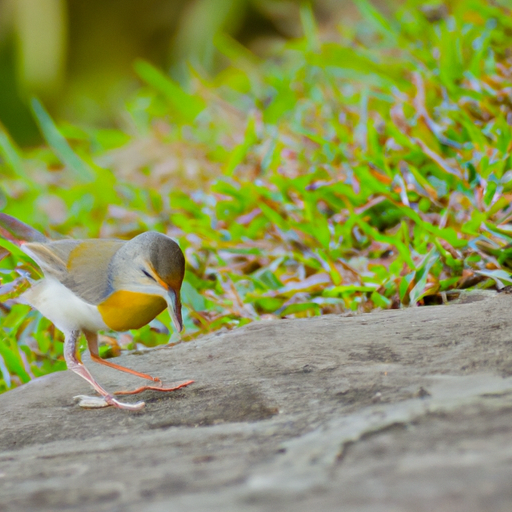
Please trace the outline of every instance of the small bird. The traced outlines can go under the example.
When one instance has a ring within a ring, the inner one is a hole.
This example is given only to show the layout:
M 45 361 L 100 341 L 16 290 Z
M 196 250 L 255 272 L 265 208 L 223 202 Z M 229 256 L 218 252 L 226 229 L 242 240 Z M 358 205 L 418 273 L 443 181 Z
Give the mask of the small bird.
M 152 320 L 168 306 L 173 323 L 179 333 L 183 328 L 180 293 L 185 270 L 185 258 L 178 244 L 170 238 L 160 233 L 151 231 L 143 233 L 128 241 L 113 239 L 62 240 L 52 241 L 35 229 L 8 215 L 0 212 L 0 233 L 5 238 L 18 244 L 23 251 L 37 263 L 43 272 L 44 278 L 36 282 L 20 297 L 47 318 L 65 335 L 64 356 L 68 368 L 86 380 L 102 397 L 80 396 L 80 405 L 87 408 L 111 406 L 128 410 L 140 410 L 145 406 L 144 401 L 131 404 L 121 402 L 112 395 L 133 394 L 146 390 L 173 391 L 188 385 L 194 381 L 187 381 L 170 388 L 163 387 L 160 379 L 119 365 L 100 358 L 98 350 L 98 331 L 105 330 L 123 331 L 140 328 Z M 132 391 L 121 391 L 111 394 L 98 383 L 81 361 L 77 348 L 77 344 L 81 331 L 85 335 L 92 361 L 129 373 L 154 382 L 159 385 L 144 386 Z

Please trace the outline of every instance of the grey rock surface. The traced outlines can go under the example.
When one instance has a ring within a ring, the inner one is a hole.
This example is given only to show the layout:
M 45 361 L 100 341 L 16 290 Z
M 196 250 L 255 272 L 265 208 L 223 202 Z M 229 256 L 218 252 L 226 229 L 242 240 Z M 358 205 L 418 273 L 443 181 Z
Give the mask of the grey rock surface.
M 112 409 L 83 410 L 74 403 L 72 396 L 90 392 L 86 383 L 70 372 L 49 375 L 0 396 L 0 512 L 37 511 L 139 511 L 242 512 L 246 511 L 469 512 L 511 512 L 512 501 L 512 295 L 479 292 L 451 305 L 378 312 L 360 316 L 328 316 L 309 319 L 262 322 L 174 347 L 121 356 L 116 362 L 163 378 L 165 384 L 194 378 L 195 384 L 173 393 L 145 392 L 146 409 L 137 413 Z M 108 390 L 140 386 L 138 378 L 87 362 L 88 366 Z

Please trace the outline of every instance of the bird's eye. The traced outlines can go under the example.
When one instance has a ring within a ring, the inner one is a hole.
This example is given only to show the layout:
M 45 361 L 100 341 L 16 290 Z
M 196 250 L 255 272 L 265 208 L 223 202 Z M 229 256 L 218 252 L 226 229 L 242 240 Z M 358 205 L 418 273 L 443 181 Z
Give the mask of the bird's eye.
M 141 269 L 144 275 L 151 279 L 151 280 L 156 281 L 146 270 L 142 269 Z

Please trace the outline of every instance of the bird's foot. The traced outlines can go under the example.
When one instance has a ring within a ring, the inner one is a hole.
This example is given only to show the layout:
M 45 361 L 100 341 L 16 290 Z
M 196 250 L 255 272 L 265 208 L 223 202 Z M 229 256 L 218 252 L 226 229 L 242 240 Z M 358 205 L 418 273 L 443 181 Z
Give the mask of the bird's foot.
M 83 408 L 102 408 L 106 407 L 111 406 L 121 409 L 136 411 L 140 410 L 145 407 L 145 402 L 138 402 L 134 404 L 129 404 L 121 402 L 116 399 L 110 395 L 104 396 L 95 396 L 95 397 L 83 395 L 78 395 L 73 398 L 78 401 L 78 405 Z
M 158 386 L 143 386 L 138 388 L 134 390 L 124 391 L 117 391 L 113 393 L 116 395 L 124 395 L 137 394 L 144 391 L 148 390 L 152 390 L 164 392 L 172 392 L 187 386 L 193 383 L 193 380 L 185 381 L 170 387 L 163 387 L 161 380 Z

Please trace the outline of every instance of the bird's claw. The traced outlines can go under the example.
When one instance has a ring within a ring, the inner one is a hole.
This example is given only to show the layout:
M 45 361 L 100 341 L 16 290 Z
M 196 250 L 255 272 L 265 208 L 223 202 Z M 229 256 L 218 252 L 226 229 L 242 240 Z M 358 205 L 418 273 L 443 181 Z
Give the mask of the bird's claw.
M 158 386 L 143 386 L 138 388 L 134 390 L 127 390 L 117 391 L 113 393 L 116 395 L 125 395 L 136 394 L 140 393 L 144 391 L 151 390 L 165 392 L 170 392 L 175 391 L 182 388 L 194 383 L 193 379 L 188 381 L 184 381 L 180 383 L 176 383 L 170 387 L 163 387 L 163 384 L 160 382 Z

